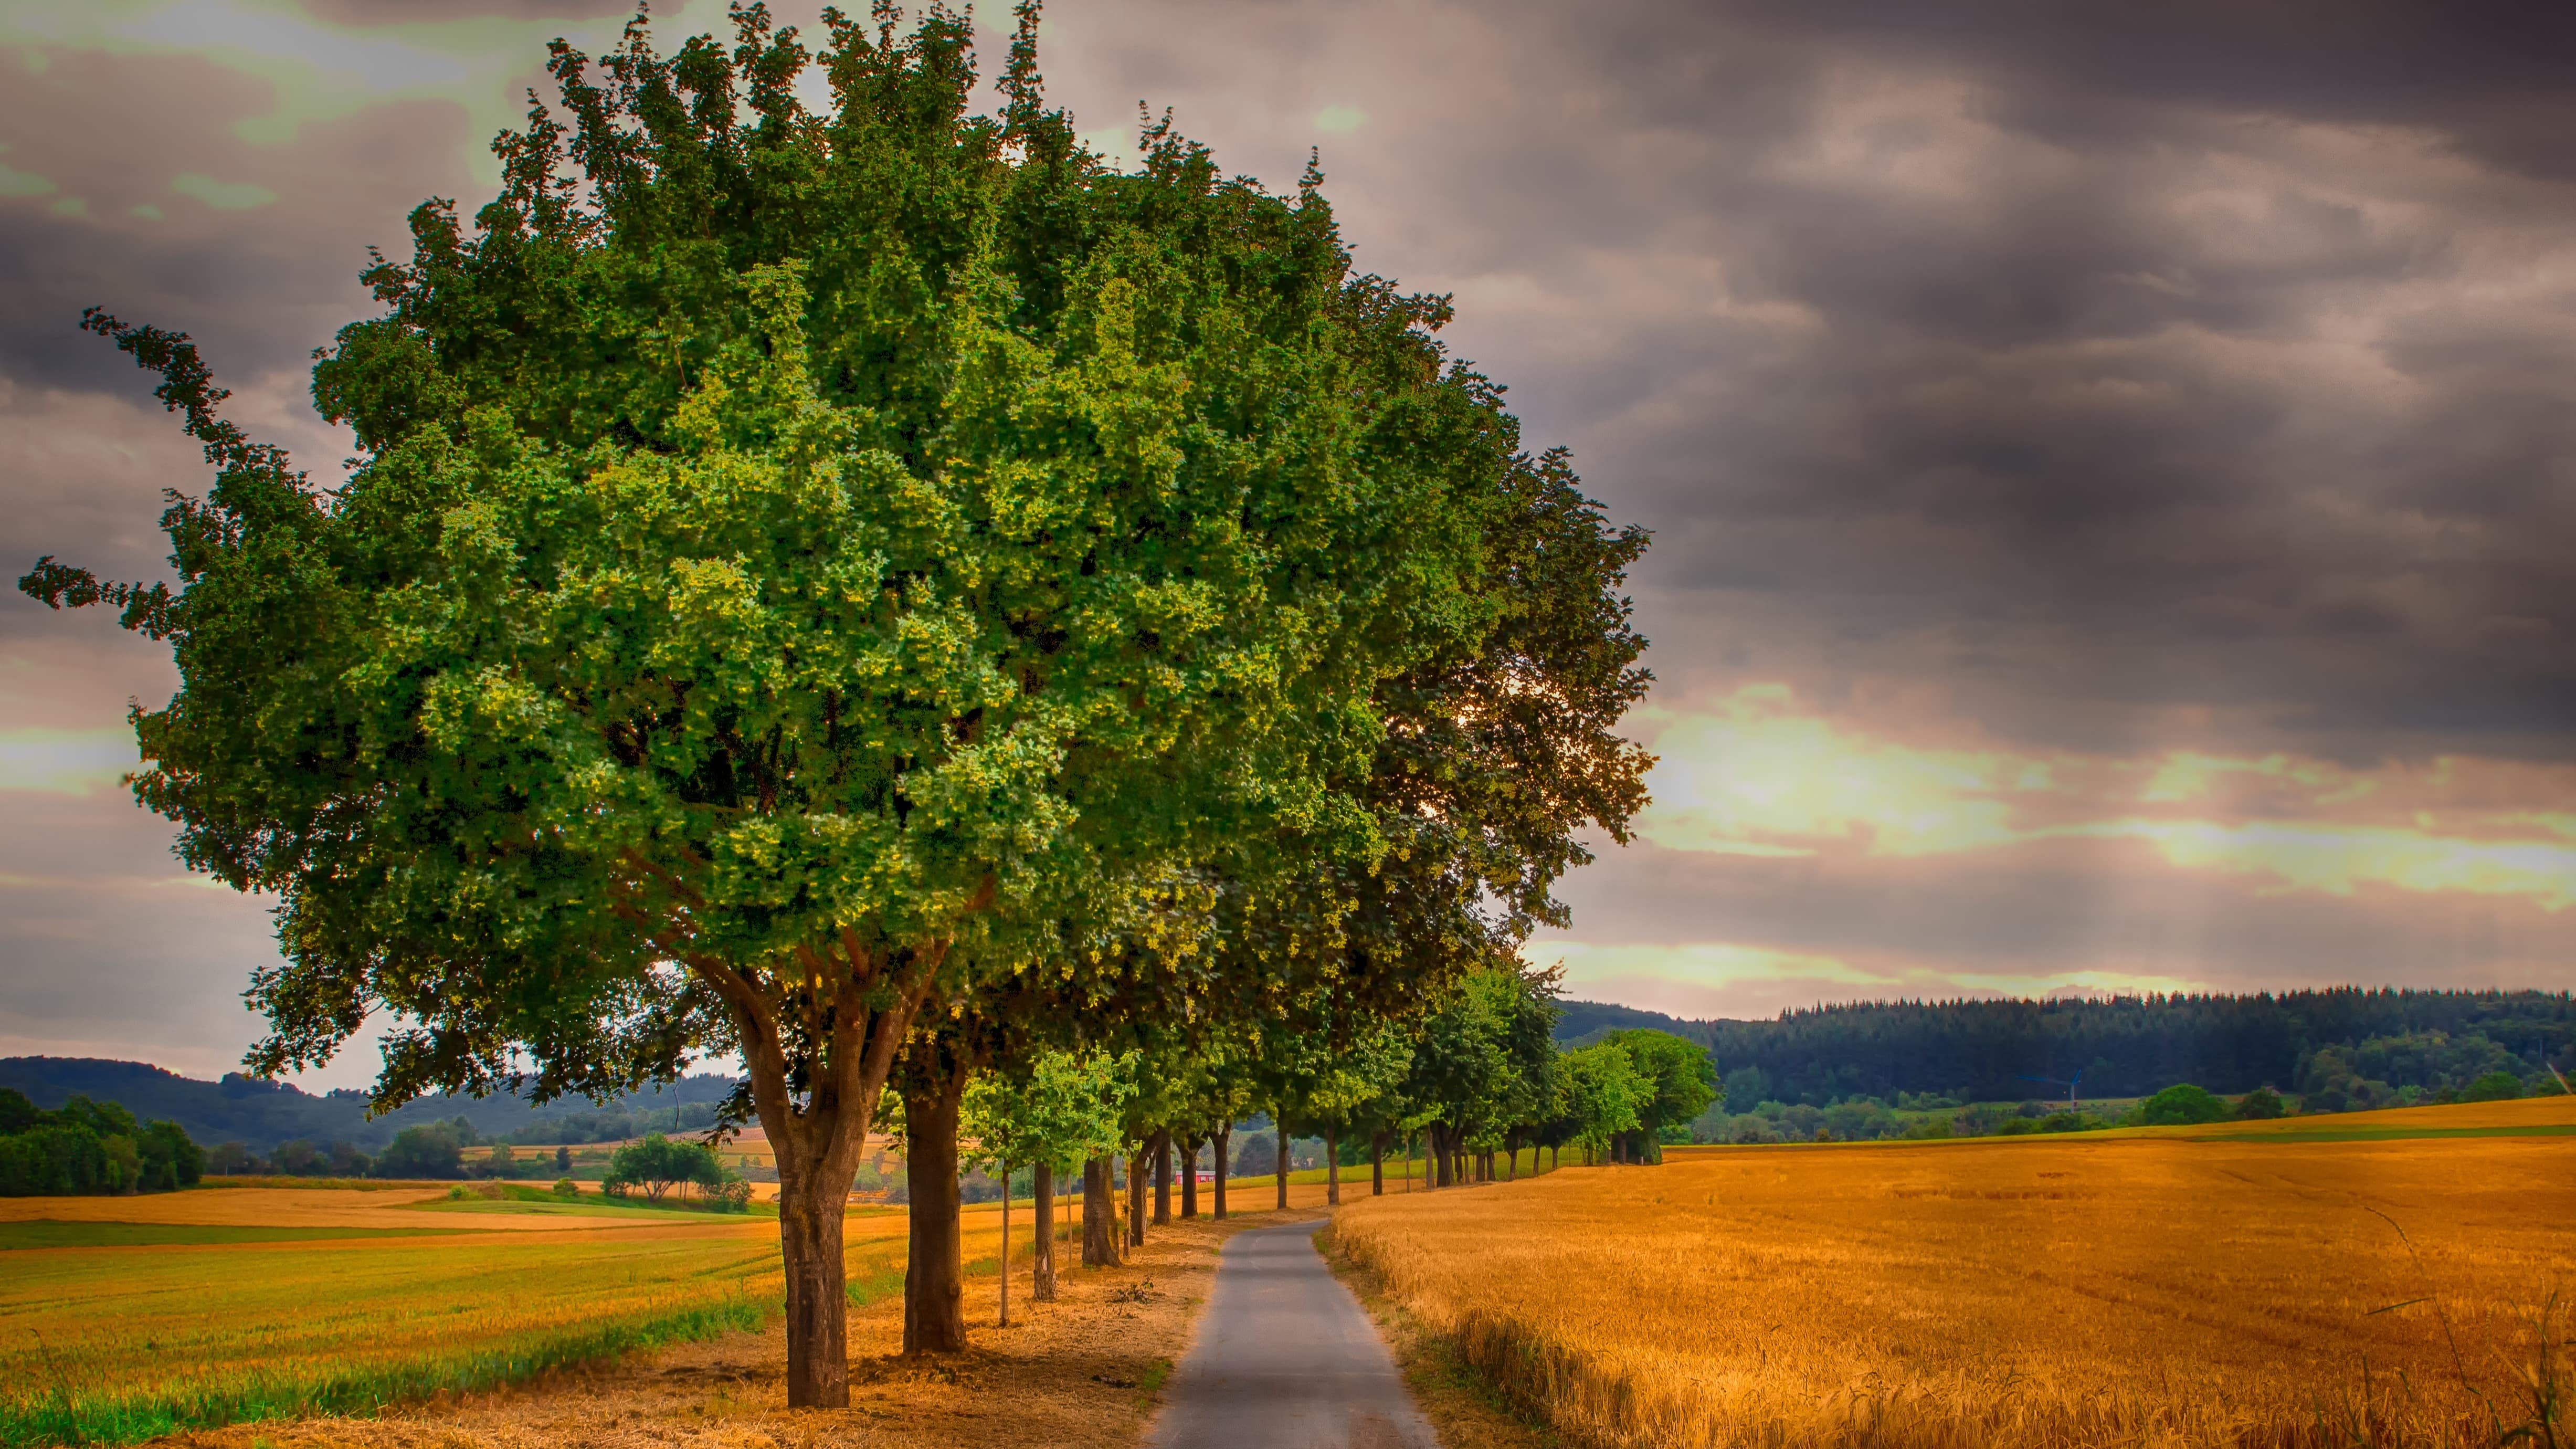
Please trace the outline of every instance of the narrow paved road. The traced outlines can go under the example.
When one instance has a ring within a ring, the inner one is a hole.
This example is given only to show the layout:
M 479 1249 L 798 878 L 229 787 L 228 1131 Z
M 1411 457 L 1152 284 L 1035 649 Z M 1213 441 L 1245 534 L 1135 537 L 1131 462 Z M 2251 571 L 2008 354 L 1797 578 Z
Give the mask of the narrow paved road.
M 1437 1441 L 1404 1387 L 1390 1355 L 1354 1297 L 1330 1273 L 1312 1241 L 1321 1221 L 1246 1231 L 1228 1241 L 1197 1341 L 1170 1381 L 1166 1407 L 1152 1440 L 1154 1449 L 1437 1449 Z

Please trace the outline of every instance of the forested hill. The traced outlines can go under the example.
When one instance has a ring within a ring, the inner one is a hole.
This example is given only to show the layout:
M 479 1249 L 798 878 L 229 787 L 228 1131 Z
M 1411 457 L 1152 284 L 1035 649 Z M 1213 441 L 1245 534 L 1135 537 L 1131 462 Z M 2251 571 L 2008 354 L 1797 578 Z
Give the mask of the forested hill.
M 1773 1020 L 1684 1020 L 1618 1005 L 1564 1002 L 1558 1040 L 1575 1044 L 1612 1029 L 1649 1025 L 1706 1044 L 1730 1085 L 1730 1111 L 1749 1110 L 1757 1099 L 1822 1106 L 1862 1095 L 1893 1103 L 1902 1094 L 1972 1101 L 2009 1101 L 2065 1095 L 2065 1087 L 2027 1079 L 2081 1077 L 2085 1097 L 2136 1097 L 2182 1081 L 2231 1095 L 2267 1085 L 2307 1093 L 2346 1092 L 2365 1102 L 2374 1089 L 2439 1091 L 2499 1069 L 2536 1079 L 2576 1057 L 2576 1000 L 2566 993 L 2342 989 L 2272 995 L 2183 995 L 2047 1001 L 2009 1000 L 1866 1003 L 1793 1011 Z
M 430 1097 L 370 1122 L 364 1092 L 343 1089 L 315 1096 L 293 1086 L 229 1074 L 218 1082 L 185 1077 L 148 1064 L 104 1059 L 23 1057 L 0 1059 L 0 1085 L 26 1093 L 40 1108 L 55 1109 L 74 1094 L 122 1105 L 141 1120 L 174 1120 L 200 1145 L 238 1142 L 260 1154 L 297 1138 L 323 1146 L 343 1141 L 369 1151 L 378 1150 L 404 1127 L 464 1116 L 482 1138 L 550 1143 L 621 1140 L 652 1130 L 677 1130 L 706 1125 L 714 1105 L 734 1087 L 731 1077 L 693 1076 L 664 1089 L 634 1093 L 607 1106 L 576 1098 L 536 1107 L 516 1098 Z

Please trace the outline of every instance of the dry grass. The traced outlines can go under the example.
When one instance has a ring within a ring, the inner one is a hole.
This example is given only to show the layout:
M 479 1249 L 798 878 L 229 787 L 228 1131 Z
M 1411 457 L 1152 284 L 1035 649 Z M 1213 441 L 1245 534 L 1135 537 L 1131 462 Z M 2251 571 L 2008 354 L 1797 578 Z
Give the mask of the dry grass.
M 625 1350 L 759 1325 L 781 1293 L 775 1244 L 735 1227 L 732 1232 L 666 1233 L 591 1230 L 304 1242 L 291 1245 L 66 1248 L 9 1252 L 0 1284 L 0 1443 L 127 1442 L 184 1427 L 307 1412 L 360 1410 L 442 1391 L 479 1388 Z
M 0 1221 L 69 1224 L 53 1236 L 77 1243 L 100 1225 L 138 1224 L 138 1238 L 183 1239 L 192 1225 L 215 1237 L 254 1228 L 316 1235 L 296 1243 L 155 1242 L 148 1245 L 42 1247 L 0 1252 L 0 1445 L 135 1441 L 159 1434 L 319 1415 L 346 1442 L 350 1418 L 492 1392 L 571 1371 L 578 1384 L 546 1400 L 568 1421 L 611 1410 L 579 1407 L 585 1368 L 638 1350 L 724 1337 L 730 1350 L 672 1349 L 706 1358 L 706 1373 L 608 1369 L 608 1382 L 684 1400 L 667 1421 L 638 1418 L 630 1437 L 666 1432 L 684 1442 L 705 1427 L 704 1403 L 774 1385 L 785 1352 L 772 1321 L 781 1294 L 775 1221 L 615 1207 L 588 1196 L 573 1213 L 556 1203 L 448 1202 L 444 1188 L 370 1191 L 241 1188 L 139 1197 L 0 1200 Z M 856 1209 L 844 1223 L 854 1312 L 900 1295 L 908 1224 L 901 1211 Z M 1001 1214 L 992 1205 L 964 1213 L 964 1247 L 987 1322 Z M 1014 1211 L 1013 1257 L 1025 1265 L 1031 1222 L 1025 1202 Z M 1025 1304 L 1028 1283 L 1022 1266 L 1014 1310 Z M 1174 1227 L 1182 1242 L 1209 1229 Z
M 1358 1202 L 1336 1225 L 1343 1250 L 1381 1276 L 1387 1294 L 1499 1388 L 1577 1443 L 1606 1445 L 2151 1446 L 2490 1445 L 2533 1416 L 2532 1319 L 2558 1284 L 2576 1288 L 2576 1137 L 2538 1136 L 2328 1142 L 2287 1140 L 2289 1127 L 2172 1136 L 1722 1150 L 1652 1169 L 1574 1169 L 1518 1184 Z M 2571 1117 L 2564 1100 L 2457 1109 L 2484 1125 L 2531 1127 Z M 2558 1317 L 2554 1382 L 2566 1386 L 2565 1315 Z M 2426 1108 L 2406 1115 L 2411 1129 L 2453 1124 Z M 2572 1441 L 2565 1405 L 2553 1441 Z
M 318 1237 L 294 1244 L 172 1244 L 11 1250 L 0 1263 L 0 1444 L 131 1441 L 183 1428 L 306 1413 L 362 1411 L 445 1392 L 477 1391 L 623 1352 L 761 1326 L 782 1297 L 775 1221 L 623 1209 L 584 1199 L 601 1216 L 560 1212 L 555 1204 L 447 1203 L 444 1193 L 235 1189 L 134 1198 L 10 1200 L 12 1210 L 37 1203 L 57 1222 L 305 1229 Z M 852 1296 L 870 1302 L 900 1289 L 907 1225 L 901 1214 L 859 1214 L 845 1223 Z M 965 1252 L 990 1259 L 998 1250 L 998 1214 L 967 1215 Z M 327 1238 L 353 1228 L 424 1233 L 419 1237 Z
M 1182 1355 L 1228 1232 L 1288 1218 L 1265 1215 L 1160 1228 L 1131 1264 L 1116 1270 L 1069 1270 L 1056 1303 L 1028 1305 L 1024 1272 L 1013 1292 L 1013 1328 L 996 1328 L 991 1276 L 971 1279 L 967 1313 L 974 1349 L 953 1358 L 919 1363 L 900 1359 L 900 1301 L 892 1297 L 851 1314 L 852 1406 L 846 1411 L 788 1410 L 783 1393 L 784 1341 L 777 1325 L 550 1376 L 534 1385 L 413 1406 L 367 1418 L 323 1418 L 195 1432 L 171 1441 L 174 1449 L 324 1449 L 538 1449 L 570 1444 L 616 1449 L 671 1445 L 708 1449 L 835 1449 L 897 1445 L 968 1449 L 1101 1449 L 1139 1442 L 1159 1401 L 1158 1385 Z
M 1415 1402 L 1433 1428 L 1440 1444 L 1465 1449 L 1562 1449 L 1563 1441 L 1528 1406 L 1514 1403 L 1460 1356 L 1454 1344 L 1429 1329 L 1419 1318 L 1386 1294 L 1383 1282 L 1373 1270 L 1352 1260 L 1329 1229 L 1317 1242 L 1338 1277 L 1354 1293 L 1388 1347 Z
M 395 1210 L 443 1198 L 448 1188 L 407 1184 L 366 1192 L 324 1188 L 218 1188 L 130 1197 L 0 1197 L 0 1220 L 106 1221 L 261 1226 L 379 1226 L 413 1220 L 423 1228 L 437 1223 Z

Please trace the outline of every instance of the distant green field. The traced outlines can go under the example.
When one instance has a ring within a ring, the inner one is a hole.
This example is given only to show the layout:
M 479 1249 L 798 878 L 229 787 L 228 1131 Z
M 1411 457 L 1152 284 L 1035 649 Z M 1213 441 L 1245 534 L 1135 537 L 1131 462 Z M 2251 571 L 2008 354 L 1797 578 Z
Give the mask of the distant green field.
M 436 1237 L 472 1231 L 460 1228 L 268 1227 L 253 1226 L 32 1220 L 0 1223 L 0 1251 L 26 1249 L 273 1243 L 319 1240 Z

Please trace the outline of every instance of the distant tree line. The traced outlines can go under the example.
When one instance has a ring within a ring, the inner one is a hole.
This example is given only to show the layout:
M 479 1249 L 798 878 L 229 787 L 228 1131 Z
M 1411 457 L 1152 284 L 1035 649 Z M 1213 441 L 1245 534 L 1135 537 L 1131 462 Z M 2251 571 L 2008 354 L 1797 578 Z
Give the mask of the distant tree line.
M 54 1111 L 41 1110 L 23 1093 L 0 1087 L 0 1196 L 92 1195 L 166 1191 L 196 1184 L 204 1167 L 204 1153 L 178 1126 L 165 1121 L 141 1123 L 124 1107 L 76 1096 Z
M 1575 1043 L 1622 1025 L 1656 1025 L 1707 1046 L 1720 1065 L 1738 1114 L 1765 1102 L 1824 1109 L 1864 1099 L 1898 1110 L 1938 1098 L 1950 1104 L 2056 1099 L 2085 1099 L 2141 1097 L 2185 1081 L 2231 1096 L 2264 1087 L 2301 1096 L 2313 1110 L 2341 1110 L 2439 1099 L 2501 1070 L 2535 1090 L 2576 1051 L 2576 1001 L 2567 993 L 2337 989 L 2254 995 L 2154 995 L 2103 1000 L 1896 1002 L 1817 1007 L 1762 1021 L 1681 1021 L 1624 1008 L 1572 1003 L 1558 1030 Z
M 257 1175 L 438 1180 L 468 1178 L 511 1180 L 543 1179 L 572 1171 L 576 1160 L 570 1147 L 559 1145 L 551 1152 L 519 1153 L 513 1143 L 482 1136 L 468 1118 L 461 1116 L 404 1127 L 379 1151 L 371 1155 L 344 1139 L 323 1144 L 295 1138 L 261 1154 L 238 1142 L 220 1143 L 207 1154 L 207 1171 L 220 1176 Z M 608 1153 L 583 1155 L 605 1164 Z
M 326 1154 L 335 1142 L 369 1154 L 380 1152 L 405 1128 L 464 1120 L 474 1131 L 466 1145 L 504 1143 L 515 1146 L 622 1142 L 657 1131 L 672 1134 L 705 1130 L 737 1083 L 733 1077 L 698 1074 L 658 1088 L 611 1096 L 605 1103 L 577 1099 L 538 1104 L 513 1096 L 431 1096 L 370 1119 L 366 1092 L 343 1089 L 309 1094 L 291 1084 L 231 1073 L 216 1082 L 185 1077 L 144 1063 L 78 1058 L 20 1057 L 0 1059 L 0 1087 L 14 1088 L 40 1104 L 60 1104 L 74 1094 L 122 1103 L 140 1117 L 172 1120 L 200 1143 L 239 1142 L 247 1153 L 264 1157 L 295 1142 L 318 1145 Z

